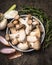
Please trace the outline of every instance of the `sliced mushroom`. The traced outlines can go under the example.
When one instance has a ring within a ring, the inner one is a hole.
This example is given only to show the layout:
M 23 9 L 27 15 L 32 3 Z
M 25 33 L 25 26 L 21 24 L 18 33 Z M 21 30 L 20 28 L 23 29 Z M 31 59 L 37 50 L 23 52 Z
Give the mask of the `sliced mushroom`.
M 23 28 L 25 28 L 25 25 L 23 24 L 17 24 L 16 27 L 17 30 Z
M 37 36 L 39 39 L 41 36 L 41 34 L 39 26 L 37 26 L 37 27 L 34 31 L 34 36 Z M 32 32 L 31 35 L 33 35 Z
M 11 40 L 14 39 L 19 36 L 19 35 L 18 31 L 16 34 L 9 34 L 9 36 Z
M 32 24 L 35 25 L 39 25 L 40 23 L 35 19 L 34 18 Z
M 19 15 L 16 15 L 14 19 L 18 20 L 20 17 Z
M 22 52 L 16 51 L 16 52 L 8 55 L 8 59 L 11 59 L 9 60 L 17 58 L 22 56 L 24 54 Z
M 27 36 L 31 31 L 32 29 L 32 25 L 28 25 L 30 26 L 27 26 L 25 30 Z
M 33 18 L 32 17 L 31 14 L 28 14 L 27 17 L 29 19 Z
M 18 44 L 18 42 L 17 38 L 14 38 L 12 41 L 13 46 L 14 45 Z
M 15 20 L 13 22 L 14 25 L 18 24 L 18 22 L 19 21 Z
M 27 42 L 23 43 L 19 43 L 17 46 L 19 49 L 24 50 L 28 49 L 29 47 L 27 43 Z
M 39 50 L 40 48 L 40 42 L 38 41 L 33 42 L 35 43 L 30 43 L 31 48 L 36 49 L 34 50 Z
M 12 34 L 13 34 L 17 33 L 16 29 L 17 28 L 14 27 L 10 28 L 11 35 Z
M 14 25 L 11 21 L 10 23 L 8 23 L 7 27 L 9 28 L 14 27 Z
M 30 26 L 32 24 L 32 20 L 28 20 L 27 22 Z
M 34 42 L 38 40 L 36 36 L 27 36 L 27 41 L 30 42 Z
M 5 37 L 8 42 L 10 38 L 9 39 L 9 34 L 6 34 Z
M 23 29 L 22 28 L 19 32 L 19 36 L 18 40 L 19 42 L 23 42 L 25 40 L 26 36 L 25 30 Z

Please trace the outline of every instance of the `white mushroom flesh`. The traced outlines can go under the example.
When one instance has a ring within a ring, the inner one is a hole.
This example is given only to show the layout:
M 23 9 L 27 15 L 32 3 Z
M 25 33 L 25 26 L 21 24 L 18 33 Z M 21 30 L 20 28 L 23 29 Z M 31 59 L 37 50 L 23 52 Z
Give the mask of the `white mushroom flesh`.
M 25 50 L 29 48 L 27 42 L 25 43 L 20 43 L 16 46 L 20 49 L 23 50 Z
M 27 41 L 30 42 L 34 42 L 38 40 L 36 36 L 27 36 Z
M 41 42 L 37 41 L 33 43 L 30 43 L 31 47 L 32 48 L 36 50 L 39 50 L 40 48 L 40 43 Z
M 26 37 L 26 33 L 25 33 L 24 29 L 23 29 L 19 31 L 19 36 L 18 41 L 24 42 L 22 41 L 24 41 Z

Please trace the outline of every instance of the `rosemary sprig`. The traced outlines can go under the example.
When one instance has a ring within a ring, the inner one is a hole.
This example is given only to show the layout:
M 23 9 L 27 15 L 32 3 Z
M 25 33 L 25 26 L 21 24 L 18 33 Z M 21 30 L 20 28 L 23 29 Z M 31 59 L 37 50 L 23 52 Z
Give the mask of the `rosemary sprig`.
M 45 31 L 46 35 L 45 36 L 45 40 L 44 40 L 42 48 L 47 48 L 52 42 L 52 33 L 51 35 L 52 31 L 52 21 L 50 20 L 49 19 L 46 14 L 45 14 L 43 10 L 32 7 L 23 7 L 22 10 L 19 11 L 20 14 L 29 14 L 29 13 L 35 16 L 40 19 L 44 26 L 45 27 Z M 50 43 L 50 41 L 51 41 L 51 42 Z

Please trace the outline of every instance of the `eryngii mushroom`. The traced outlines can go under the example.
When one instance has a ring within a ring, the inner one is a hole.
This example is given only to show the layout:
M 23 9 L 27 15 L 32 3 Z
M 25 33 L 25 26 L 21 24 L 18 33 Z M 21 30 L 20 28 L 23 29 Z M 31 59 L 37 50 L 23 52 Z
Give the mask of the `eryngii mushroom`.
M 33 20 L 32 24 L 34 25 L 38 25 L 41 24 L 37 21 L 39 20 L 34 19 Z
M 5 29 L 7 24 L 7 20 L 4 16 L 4 14 L 0 13 L 0 30 L 1 30 Z
M 18 39 L 16 38 L 14 38 L 11 43 L 14 45 L 18 44 Z
M 16 24 L 16 29 L 18 30 L 22 28 L 25 28 L 25 25 L 23 24 Z
M 37 36 L 39 39 L 41 36 L 41 34 L 39 29 L 37 29 L 33 31 L 29 34 L 32 36 Z
M 27 36 L 29 34 L 32 29 L 32 25 L 28 25 L 30 26 L 27 26 L 25 30 Z
M 17 20 L 20 18 L 19 14 L 18 16 L 17 14 L 14 19 Z
M 32 24 L 32 20 L 31 19 L 26 22 L 30 25 Z
M 34 42 L 35 43 L 31 42 L 29 43 L 31 48 L 36 49 L 34 50 L 39 50 L 40 48 L 40 41 L 38 40 Z
M 10 39 L 8 32 L 5 36 L 5 38 L 8 42 Z
M 36 36 L 27 36 L 27 41 L 30 42 L 34 42 L 38 40 Z
M 13 22 L 14 25 L 18 24 L 18 22 L 19 21 L 15 20 Z
M 39 26 L 37 24 L 35 31 L 34 29 L 34 33 L 31 32 L 30 35 L 33 35 L 38 37 L 39 39 L 41 36 L 41 34 Z
M 20 29 L 22 30 L 19 30 L 19 35 L 18 40 L 19 42 L 23 42 L 25 40 L 26 36 L 25 30 L 24 29 Z
M 19 33 L 18 32 L 14 34 L 9 34 L 10 40 L 14 39 L 19 36 Z
M 19 49 L 24 50 L 28 49 L 29 47 L 27 42 L 23 42 L 25 43 L 19 43 L 17 46 Z
M 17 33 L 16 29 L 17 28 L 14 27 L 10 28 L 11 35 L 12 34 L 13 34 Z
M 11 22 L 7 24 L 8 29 L 9 28 L 14 27 L 14 24 Z

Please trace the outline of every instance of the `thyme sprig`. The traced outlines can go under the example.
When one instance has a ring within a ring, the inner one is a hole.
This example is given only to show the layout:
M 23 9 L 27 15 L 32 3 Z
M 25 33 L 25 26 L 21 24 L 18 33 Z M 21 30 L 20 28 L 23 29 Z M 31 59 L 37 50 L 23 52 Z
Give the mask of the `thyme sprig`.
M 45 37 L 42 48 L 47 48 L 52 42 L 52 33 L 51 35 L 52 31 L 52 22 L 47 16 L 44 12 L 43 10 L 32 7 L 23 7 L 22 10 L 19 10 L 19 14 L 29 14 L 29 13 L 35 16 L 40 19 L 43 24 L 45 28 L 45 35 L 46 33 Z

